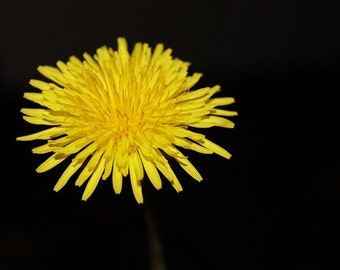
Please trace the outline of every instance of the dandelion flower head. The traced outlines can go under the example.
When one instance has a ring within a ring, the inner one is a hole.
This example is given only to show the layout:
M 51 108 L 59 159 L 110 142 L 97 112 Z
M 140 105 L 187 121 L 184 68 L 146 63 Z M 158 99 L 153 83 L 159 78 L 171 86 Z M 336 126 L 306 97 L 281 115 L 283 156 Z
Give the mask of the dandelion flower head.
M 147 43 L 136 43 L 129 54 L 126 38 L 119 37 L 117 50 L 106 46 L 99 48 L 94 56 L 84 53 L 83 61 L 72 55 L 67 62 L 57 61 L 56 67 L 46 66 L 38 66 L 38 70 L 49 82 L 33 79 L 29 83 L 40 92 L 26 92 L 23 97 L 41 106 L 37 108 L 25 108 L 21 109 L 25 121 L 35 125 L 44 125 L 48 128 L 33 134 L 17 137 L 19 141 L 42 140 L 43 144 L 31 150 L 36 154 L 49 154 L 48 158 L 35 170 L 40 173 L 48 171 L 66 159 L 71 160 L 53 189 L 58 192 L 72 177 L 77 177 L 75 184 L 80 186 L 87 183 L 81 199 L 86 201 L 94 191 L 100 180 L 112 179 L 113 188 L 116 194 L 121 193 L 124 178 L 129 178 L 134 196 L 138 203 L 143 203 L 142 181 L 146 175 L 156 189 L 162 188 L 162 178 L 167 179 L 177 192 L 181 191 L 182 187 L 167 158 L 172 157 L 190 176 L 198 181 L 202 180 L 201 175 L 180 149 L 187 149 L 205 154 L 217 154 L 227 159 L 231 157 L 230 153 L 195 130 L 202 128 L 209 128 L 215 126 L 226 128 L 233 128 L 235 124 L 226 117 L 236 116 L 237 112 L 218 108 L 235 102 L 233 97 L 212 97 L 220 90 L 220 86 L 206 87 L 195 90 L 191 90 L 203 74 L 197 73 L 188 76 L 189 63 L 172 57 L 172 50 L 164 48 L 163 44 L 157 44 L 153 50 Z

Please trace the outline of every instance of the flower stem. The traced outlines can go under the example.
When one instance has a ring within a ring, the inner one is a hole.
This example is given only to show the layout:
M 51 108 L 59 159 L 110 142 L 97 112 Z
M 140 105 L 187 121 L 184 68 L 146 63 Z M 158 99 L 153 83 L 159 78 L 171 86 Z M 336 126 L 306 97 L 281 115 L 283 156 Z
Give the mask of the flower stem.
M 161 242 L 159 228 L 154 207 L 153 207 L 151 199 L 152 196 L 147 196 L 147 197 L 144 203 L 144 210 L 146 226 L 148 240 L 149 250 L 149 264 L 150 270 L 166 270 L 165 262 L 164 258 L 162 240 Z M 152 194 L 147 194 L 150 195 Z

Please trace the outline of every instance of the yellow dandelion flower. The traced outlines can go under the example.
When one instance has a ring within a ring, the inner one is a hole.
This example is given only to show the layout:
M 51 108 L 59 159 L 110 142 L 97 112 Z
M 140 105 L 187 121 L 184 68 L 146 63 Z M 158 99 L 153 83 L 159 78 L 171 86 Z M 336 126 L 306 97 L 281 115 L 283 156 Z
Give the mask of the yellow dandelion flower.
M 231 157 L 230 153 L 201 134 L 190 130 L 190 127 L 199 128 L 209 128 L 215 126 L 233 129 L 234 123 L 224 117 L 237 115 L 236 111 L 228 111 L 217 107 L 234 103 L 234 97 L 211 97 L 220 90 L 220 86 L 206 87 L 192 91 L 191 89 L 199 80 L 202 74 L 198 73 L 188 76 L 189 63 L 172 57 L 172 49 L 164 49 L 163 44 L 157 44 L 153 50 L 145 43 L 136 43 L 130 55 L 126 39 L 121 37 L 118 41 L 118 50 L 104 46 L 98 49 L 93 57 L 85 52 L 83 62 L 72 55 L 67 63 L 58 60 L 56 67 L 46 66 L 38 66 L 38 71 L 52 82 L 31 79 L 30 84 L 41 91 L 23 93 L 25 98 L 42 106 L 44 108 L 21 108 L 24 120 L 34 125 L 46 125 L 51 127 L 33 134 L 17 137 L 18 141 L 44 140 L 45 144 L 32 149 L 35 154 L 51 153 L 50 157 L 35 170 L 40 173 L 51 169 L 66 159 L 71 158 L 70 162 L 53 189 L 58 192 L 78 170 L 75 185 L 80 186 L 87 183 L 81 200 L 87 200 L 94 191 L 100 179 L 105 180 L 111 176 L 114 190 L 118 195 L 121 191 L 123 179 L 129 175 L 134 196 L 138 203 L 143 203 L 142 182 L 145 173 L 155 188 L 160 189 L 162 185 L 160 172 L 177 191 L 181 191 L 182 187 L 165 156 L 173 157 L 189 175 L 198 181 L 203 180 L 200 174 L 180 149 L 187 149 L 206 154 L 215 153 L 227 159 Z

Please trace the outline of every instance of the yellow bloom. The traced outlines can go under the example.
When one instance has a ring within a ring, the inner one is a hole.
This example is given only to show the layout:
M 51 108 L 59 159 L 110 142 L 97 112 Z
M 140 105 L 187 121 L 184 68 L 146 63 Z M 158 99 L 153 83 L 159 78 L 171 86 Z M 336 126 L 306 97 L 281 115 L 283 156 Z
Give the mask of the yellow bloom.
M 52 82 L 45 82 L 31 79 L 30 84 L 41 91 L 37 93 L 25 93 L 24 98 L 39 104 L 44 108 L 22 108 L 24 121 L 37 125 L 46 125 L 51 127 L 34 134 L 18 137 L 19 141 L 46 140 L 45 144 L 32 149 L 33 153 L 39 154 L 52 153 L 52 155 L 36 169 L 39 173 L 49 170 L 68 158 L 72 160 L 54 187 L 54 191 L 59 191 L 78 170 L 79 172 L 75 185 L 80 186 L 87 182 L 82 198 L 86 201 L 94 191 L 100 179 L 106 180 L 112 174 L 113 189 L 118 195 L 121 191 L 123 178 L 129 175 L 134 196 L 138 203 L 143 203 L 142 182 L 145 173 L 156 189 L 160 189 L 162 185 L 159 172 L 167 178 L 178 193 L 183 189 L 165 156 L 172 156 L 188 174 L 198 181 L 202 180 L 201 175 L 178 148 L 189 149 L 200 153 L 209 154 L 215 153 L 229 160 L 231 155 L 224 149 L 190 128 L 208 128 L 214 126 L 233 128 L 234 124 L 225 116 L 236 116 L 237 112 L 216 108 L 235 102 L 233 97 L 211 97 L 220 90 L 220 86 L 207 87 L 192 91 L 191 89 L 203 75 L 198 73 L 188 76 L 189 63 L 172 57 L 170 49 L 164 49 L 163 44 L 157 44 L 153 52 L 147 43 L 136 43 L 130 55 L 125 38 L 118 38 L 118 49 L 114 50 L 105 46 L 99 48 L 93 58 L 85 52 L 83 62 L 73 55 L 66 64 L 58 60 L 57 67 L 41 66 L 37 70 Z

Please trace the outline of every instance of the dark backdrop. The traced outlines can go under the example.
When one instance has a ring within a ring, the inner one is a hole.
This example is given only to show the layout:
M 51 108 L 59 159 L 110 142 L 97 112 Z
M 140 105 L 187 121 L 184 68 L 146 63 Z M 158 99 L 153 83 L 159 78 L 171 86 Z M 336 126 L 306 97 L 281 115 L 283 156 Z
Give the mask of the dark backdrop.
M 239 112 L 234 130 L 215 129 L 205 131 L 207 136 L 229 150 L 234 155 L 230 161 L 217 156 L 208 156 L 192 153 L 188 154 L 205 179 L 199 184 L 174 167 L 185 189 L 178 195 L 165 180 L 163 190 L 156 192 L 145 180 L 146 200 L 152 199 L 160 229 L 168 269 L 339 269 L 340 183 L 339 132 L 339 107 L 337 98 L 340 85 L 338 69 L 340 57 L 339 6 L 338 1 L 254 1 L 250 0 L 166 1 L 71 1 L 3 0 L 0 5 L 1 53 L 1 137 L 2 147 L 0 201 L 0 269 L 58 269 L 69 267 L 84 269 L 148 269 L 146 231 L 142 206 L 135 203 L 127 180 L 121 196 L 114 195 L 110 181 L 102 182 L 89 200 L 85 203 L 80 200 L 83 189 L 74 186 L 72 181 L 57 194 L 52 190 L 64 166 L 39 175 L 33 170 L 47 157 L 35 156 L 29 150 L 38 143 L 15 142 L 15 137 L 30 133 L 31 126 L 23 121 L 19 112 L 20 108 L 31 104 L 22 98 L 24 92 L 32 89 L 27 82 L 32 78 L 41 78 L 36 69 L 38 65 L 54 65 L 58 59 L 65 61 L 72 55 L 81 56 L 84 51 L 93 54 L 100 45 L 116 46 L 117 36 L 126 36 L 131 47 L 137 41 L 146 41 L 152 46 L 160 42 L 173 49 L 173 55 L 192 63 L 190 72 L 203 72 L 204 76 L 198 86 L 222 85 L 222 95 L 236 97 L 236 103 L 231 107 Z

